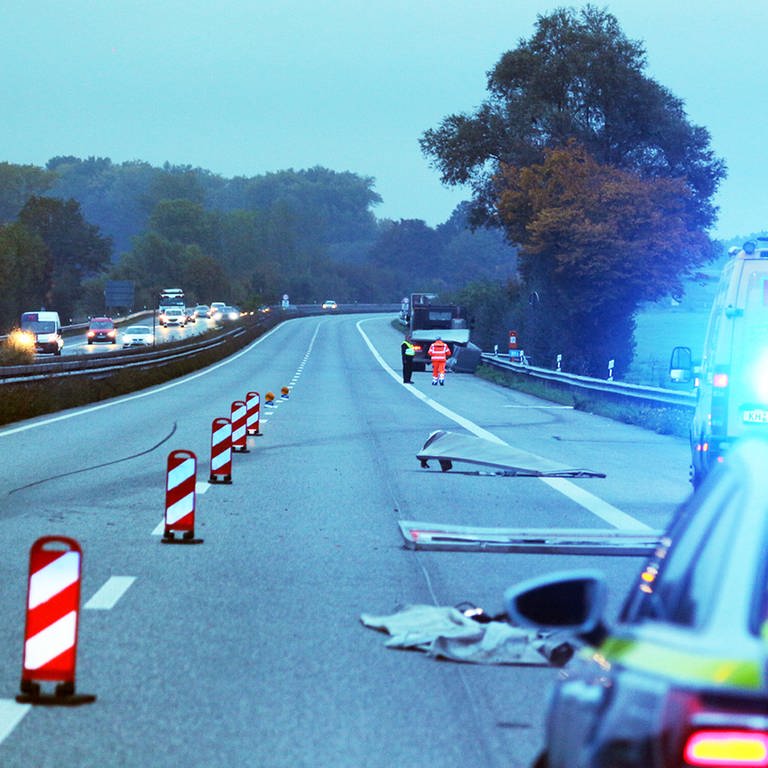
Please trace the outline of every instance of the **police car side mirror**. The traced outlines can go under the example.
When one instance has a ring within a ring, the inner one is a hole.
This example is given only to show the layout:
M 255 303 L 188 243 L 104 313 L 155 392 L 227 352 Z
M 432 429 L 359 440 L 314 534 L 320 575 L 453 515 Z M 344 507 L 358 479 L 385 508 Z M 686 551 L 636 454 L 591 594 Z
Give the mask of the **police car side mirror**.
M 524 627 L 532 627 L 548 631 L 567 631 L 577 635 L 585 635 L 597 629 L 601 624 L 607 601 L 607 588 L 604 574 L 595 570 L 586 569 L 558 572 L 527 580 L 512 586 L 504 592 L 504 602 L 510 623 Z

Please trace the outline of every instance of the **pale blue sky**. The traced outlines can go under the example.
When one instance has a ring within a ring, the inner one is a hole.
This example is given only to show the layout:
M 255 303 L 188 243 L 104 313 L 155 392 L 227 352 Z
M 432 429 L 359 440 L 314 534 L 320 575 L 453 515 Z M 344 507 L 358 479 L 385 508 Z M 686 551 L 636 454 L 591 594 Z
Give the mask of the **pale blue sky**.
M 332 2 L 237 0 L 214 2 L 188 0 L 3 0 L 0 9 L 0 161 L 43 165 L 53 155 L 95 156 L 197 166 L 228 177 L 319 165 L 372 177 L 384 202 L 374 210 L 379 217 L 424 219 L 433 226 L 445 220 L 468 191 L 444 188 L 420 151 L 418 137 L 451 112 L 472 111 L 485 97 L 485 76 L 502 54 L 532 34 L 537 14 L 580 4 L 530 0 L 336 0 Z M 768 178 L 768 154 L 765 150 L 768 5 L 764 0 L 736 0 L 718 4 L 689 0 L 616 0 L 594 4 L 614 12 L 627 36 L 645 42 L 649 64 L 648 73 L 685 101 L 689 119 L 710 129 L 715 151 L 727 161 L 730 174 L 717 197 L 721 212 L 716 234 L 726 238 L 768 228 L 764 183 Z

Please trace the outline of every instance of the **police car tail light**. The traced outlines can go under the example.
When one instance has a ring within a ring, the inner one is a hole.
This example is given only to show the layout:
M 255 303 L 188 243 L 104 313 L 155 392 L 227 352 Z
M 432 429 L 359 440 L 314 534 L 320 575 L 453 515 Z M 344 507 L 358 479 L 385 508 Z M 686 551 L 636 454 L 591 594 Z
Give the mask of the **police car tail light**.
M 696 730 L 690 734 L 686 741 L 683 754 L 686 766 L 708 766 L 718 768 L 728 768 L 740 766 L 752 768 L 768 768 L 768 733 L 748 730 Z

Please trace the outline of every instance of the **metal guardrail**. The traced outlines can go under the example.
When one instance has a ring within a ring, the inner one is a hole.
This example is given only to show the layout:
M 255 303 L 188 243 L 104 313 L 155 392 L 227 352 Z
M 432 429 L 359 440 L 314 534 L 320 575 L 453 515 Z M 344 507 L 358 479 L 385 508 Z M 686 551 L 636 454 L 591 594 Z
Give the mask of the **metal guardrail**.
M 219 334 L 212 338 L 181 344 L 165 345 L 148 352 L 129 350 L 98 355 L 78 356 L 71 359 L 37 363 L 30 365 L 0 367 L 0 384 L 26 383 L 35 381 L 69 376 L 88 375 L 92 376 L 107 374 L 112 371 L 129 367 L 150 367 L 163 365 L 183 357 L 191 357 L 221 345 L 244 334 L 246 329 L 240 326 Z
M 518 374 L 549 382 L 564 389 L 579 389 L 599 393 L 614 399 L 630 399 L 636 402 L 642 402 L 651 406 L 671 406 L 688 409 L 694 409 L 696 402 L 696 394 L 694 393 L 593 378 L 551 370 L 513 362 L 494 353 L 483 353 L 481 357 L 484 364 Z

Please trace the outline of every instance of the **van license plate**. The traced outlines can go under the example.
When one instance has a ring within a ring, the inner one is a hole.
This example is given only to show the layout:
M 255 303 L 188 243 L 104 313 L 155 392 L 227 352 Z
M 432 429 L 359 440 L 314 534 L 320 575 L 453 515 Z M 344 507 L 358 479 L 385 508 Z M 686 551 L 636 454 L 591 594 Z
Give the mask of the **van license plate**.
M 746 423 L 768 423 L 768 410 L 764 409 L 752 409 L 743 411 L 743 421 Z

